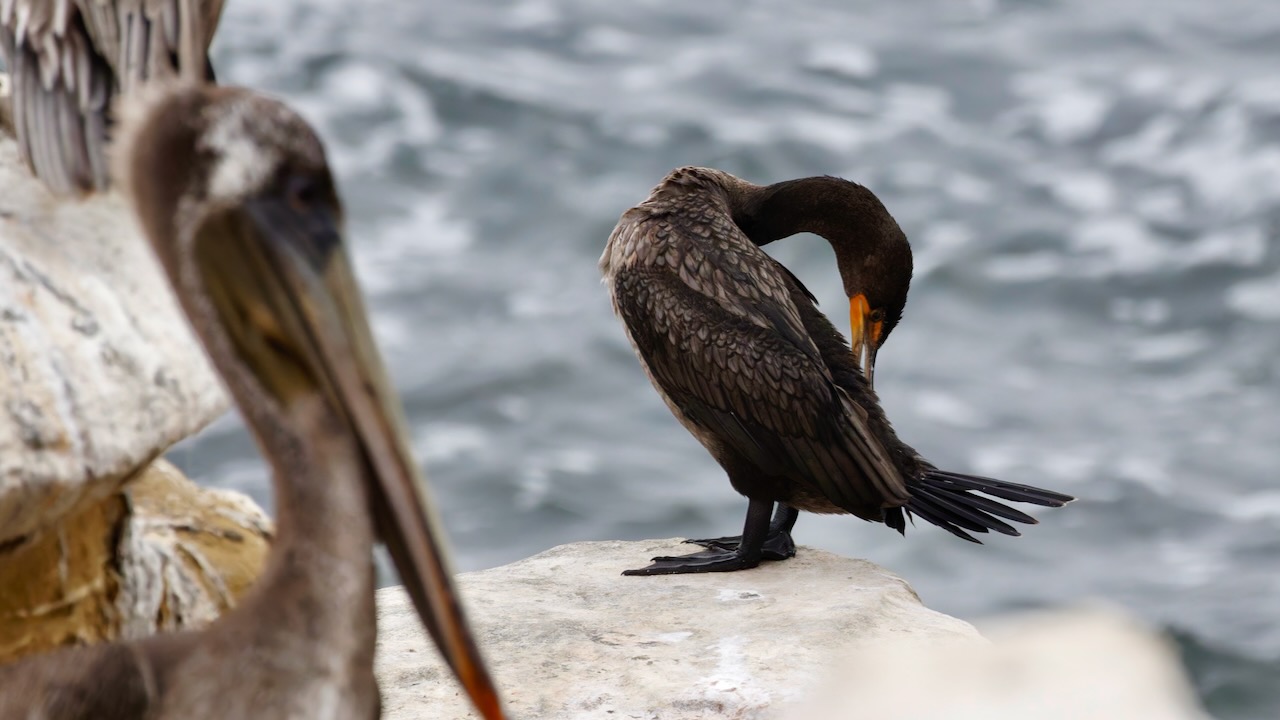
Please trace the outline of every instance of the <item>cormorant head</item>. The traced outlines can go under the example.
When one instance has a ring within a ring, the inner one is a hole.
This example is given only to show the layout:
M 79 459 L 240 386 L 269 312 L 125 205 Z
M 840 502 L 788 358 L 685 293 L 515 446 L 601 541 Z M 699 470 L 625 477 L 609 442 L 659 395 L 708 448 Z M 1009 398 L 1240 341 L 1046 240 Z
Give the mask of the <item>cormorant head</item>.
M 912 251 L 905 235 L 894 219 L 880 205 L 877 215 L 862 226 L 862 232 L 871 234 L 858 244 L 856 252 L 837 252 L 837 260 L 845 291 L 850 303 L 851 348 L 869 383 L 873 382 L 876 355 L 900 320 L 905 306 L 913 270 Z
M 713 179 L 724 188 L 733 220 L 752 242 L 762 246 L 799 232 L 812 232 L 825 238 L 832 246 L 850 305 L 852 349 L 869 383 L 873 380 L 875 355 L 901 319 L 912 275 L 912 252 L 905 234 L 880 200 L 866 186 L 841 178 L 829 176 L 807 177 L 760 187 L 719 171 L 701 169 L 684 169 L 675 171 L 664 183 L 681 176 Z

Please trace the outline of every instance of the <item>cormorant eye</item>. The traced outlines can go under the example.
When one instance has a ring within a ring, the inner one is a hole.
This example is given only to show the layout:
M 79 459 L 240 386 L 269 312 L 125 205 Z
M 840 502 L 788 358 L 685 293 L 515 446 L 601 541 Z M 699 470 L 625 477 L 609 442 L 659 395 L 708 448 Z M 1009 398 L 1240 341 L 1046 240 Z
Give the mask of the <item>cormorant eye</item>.
M 877 308 L 871 311 L 869 316 L 872 322 L 883 322 L 885 317 L 885 312 L 883 308 Z

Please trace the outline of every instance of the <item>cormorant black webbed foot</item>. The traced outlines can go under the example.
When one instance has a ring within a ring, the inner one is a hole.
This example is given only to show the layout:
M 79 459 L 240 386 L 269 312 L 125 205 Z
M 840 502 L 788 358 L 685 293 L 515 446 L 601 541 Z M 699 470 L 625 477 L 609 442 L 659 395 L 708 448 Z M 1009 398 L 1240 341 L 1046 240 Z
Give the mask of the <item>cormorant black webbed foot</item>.
M 790 554 L 786 554 L 786 545 L 776 544 L 772 549 L 774 554 L 779 555 L 776 559 L 783 559 L 795 555 L 794 544 L 790 540 L 790 530 L 799 512 L 782 504 L 771 524 L 770 516 L 773 511 L 773 502 L 752 499 L 749 503 L 743 534 L 740 538 L 723 538 L 719 540 L 732 541 L 721 545 L 718 540 L 706 542 L 707 550 L 684 556 L 667 556 L 653 558 L 653 564 L 644 568 L 624 571 L 623 575 L 659 575 L 716 572 L 728 572 L 756 567 L 766 557 L 764 549 L 770 536 L 776 534 L 780 537 L 785 536 L 785 543 L 790 545 Z
M 762 560 L 779 561 L 789 559 L 796 555 L 796 546 L 789 532 L 780 531 L 776 533 L 772 533 L 766 538 L 762 548 Z M 718 538 L 706 539 L 688 539 L 686 543 L 698 545 L 713 550 L 720 550 L 732 552 L 737 550 L 741 542 L 741 536 L 727 536 Z
M 623 571 L 623 575 L 633 576 L 723 572 L 729 572 L 757 567 L 761 560 L 759 553 L 753 558 L 748 555 L 741 555 L 737 550 L 709 549 L 684 556 L 665 556 L 652 558 L 653 564 L 643 568 Z
M 780 502 L 768 528 L 768 533 L 762 546 L 762 559 L 774 561 L 786 560 L 795 556 L 796 547 L 790 533 L 798 517 L 798 510 Z M 690 539 L 685 542 L 716 550 L 737 551 L 743 536 L 727 536 L 713 539 Z

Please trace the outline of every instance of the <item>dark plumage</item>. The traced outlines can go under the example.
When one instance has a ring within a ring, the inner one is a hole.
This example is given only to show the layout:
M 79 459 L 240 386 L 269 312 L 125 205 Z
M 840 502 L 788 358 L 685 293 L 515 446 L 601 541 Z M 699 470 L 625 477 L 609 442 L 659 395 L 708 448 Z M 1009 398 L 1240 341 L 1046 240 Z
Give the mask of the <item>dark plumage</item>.
M 734 488 L 751 500 L 743 537 L 697 541 L 709 550 L 681 558 L 659 558 L 639 574 L 736 570 L 795 554 L 789 533 L 798 509 L 821 513 L 848 513 L 901 530 L 912 513 L 972 542 L 974 533 L 1019 534 L 1005 520 L 1034 524 L 1034 518 L 974 492 L 1008 500 L 1060 507 L 1070 496 L 1002 481 L 939 471 L 899 440 L 880 407 L 871 383 L 875 354 L 901 318 L 911 278 L 911 250 L 904 233 L 876 197 L 862 185 L 823 176 L 758 187 L 721 171 L 685 167 L 669 174 L 643 203 L 623 214 L 600 260 L 615 308 L 646 371 L 674 414 L 723 466 Z M 799 232 L 814 232 L 831 242 L 852 310 L 853 351 L 796 277 L 758 247 Z M 773 503 L 781 503 L 770 526 Z

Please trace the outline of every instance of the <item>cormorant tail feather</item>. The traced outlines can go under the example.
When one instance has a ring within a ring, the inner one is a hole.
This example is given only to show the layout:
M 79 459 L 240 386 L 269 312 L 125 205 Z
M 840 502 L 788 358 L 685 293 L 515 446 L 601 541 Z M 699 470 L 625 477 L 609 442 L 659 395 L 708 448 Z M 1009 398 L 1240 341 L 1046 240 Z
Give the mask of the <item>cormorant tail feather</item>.
M 1049 507 L 1060 507 L 1074 500 L 1072 496 L 1031 486 L 928 468 L 909 485 L 912 497 L 903 507 L 885 510 L 884 523 L 905 534 L 905 519 L 917 516 L 964 540 L 981 544 L 971 533 L 987 533 L 991 531 L 1012 536 L 1020 535 L 1018 530 L 1003 520 L 1035 525 L 1038 521 L 1029 515 L 978 493 L 1009 501 L 1022 502 Z

